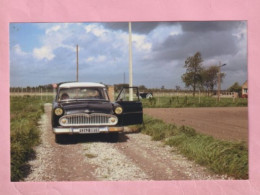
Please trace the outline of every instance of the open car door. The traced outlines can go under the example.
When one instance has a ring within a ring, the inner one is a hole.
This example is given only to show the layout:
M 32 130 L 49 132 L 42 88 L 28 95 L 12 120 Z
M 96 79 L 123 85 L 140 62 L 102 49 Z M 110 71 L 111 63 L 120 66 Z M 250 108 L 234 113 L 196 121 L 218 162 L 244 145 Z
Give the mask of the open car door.
M 122 106 L 123 110 L 123 124 L 124 126 L 138 124 L 142 124 L 143 120 L 143 113 L 142 104 L 139 98 L 139 92 L 137 87 L 125 87 L 123 88 L 122 88 L 116 100 L 116 103 L 120 104 Z M 133 94 L 132 97 L 132 99 L 130 95 L 131 93 Z

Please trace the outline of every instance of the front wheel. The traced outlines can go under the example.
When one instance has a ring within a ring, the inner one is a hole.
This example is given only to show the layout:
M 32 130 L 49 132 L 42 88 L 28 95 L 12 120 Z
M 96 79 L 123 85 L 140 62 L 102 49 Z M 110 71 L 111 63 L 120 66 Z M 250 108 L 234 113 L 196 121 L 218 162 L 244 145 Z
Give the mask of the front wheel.
M 66 140 L 66 135 L 60 134 L 55 134 L 55 142 L 59 144 L 63 144 Z
M 109 141 L 113 143 L 118 142 L 119 138 L 119 133 L 117 132 L 113 132 L 115 133 L 109 133 Z

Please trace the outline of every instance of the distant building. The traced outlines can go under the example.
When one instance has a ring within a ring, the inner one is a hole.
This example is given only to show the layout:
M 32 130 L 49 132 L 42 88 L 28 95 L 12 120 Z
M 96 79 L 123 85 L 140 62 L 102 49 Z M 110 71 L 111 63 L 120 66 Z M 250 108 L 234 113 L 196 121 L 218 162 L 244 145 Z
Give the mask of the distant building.
M 248 97 L 248 84 L 246 80 L 242 86 L 242 97 Z

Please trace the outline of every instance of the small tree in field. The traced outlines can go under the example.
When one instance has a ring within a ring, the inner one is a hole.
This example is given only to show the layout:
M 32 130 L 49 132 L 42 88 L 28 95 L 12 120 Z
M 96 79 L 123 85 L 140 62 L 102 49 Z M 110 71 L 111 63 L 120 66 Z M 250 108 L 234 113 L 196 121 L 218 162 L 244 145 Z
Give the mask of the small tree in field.
M 186 86 L 187 87 L 192 87 L 193 92 L 193 96 L 195 96 L 196 88 L 200 85 L 202 81 L 201 72 L 203 70 L 202 65 L 203 60 L 202 59 L 200 52 L 196 52 L 194 56 L 189 57 L 185 60 L 185 64 L 184 66 L 186 69 L 186 74 L 185 72 L 182 76 L 182 79 Z
M 181 89 L 181 87 L 177 85 L 176 87 L 175 85 L 175 90 L 178 91 L 182 90 Z
M 233 85 L 228 88 L 228 91 L 233 92 L 237 92 L 239 95 L 240 97 L 242 93 L 242 86 L 240 86 L 238 82 L 235 82 Z
M 202 83 L 203 87 L 205 87 L 207 89 L 208 93 L 209 96 L 209 91 L 213 92 L 215 86 L 217 85 L 218 81 L 219 67 L 217 66 L 211 66 L 205 69 L 201 72 L 202 79 Z M 223 73 L 221 73 L 220 78 L 222 83 L 222 80 L 225 76 L 225 74 Z

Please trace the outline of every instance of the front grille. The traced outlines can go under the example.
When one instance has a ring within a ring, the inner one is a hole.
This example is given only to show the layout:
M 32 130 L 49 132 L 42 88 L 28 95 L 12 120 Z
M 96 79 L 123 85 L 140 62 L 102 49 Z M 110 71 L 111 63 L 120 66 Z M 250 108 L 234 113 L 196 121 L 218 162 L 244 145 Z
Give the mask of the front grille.
M 102 114 L 78 114 L 66 115 L 60 118 L 59 121 L 60 125 L 65 126 L 92 126 L 109 125 L 116 125 L 118 120 L 117 117 L 113 115 L 104 114 L 100 113 Z M 111 118 L 113 119 L 115 120 L 111 120 Z M 65 121 L 67 122 L 64 122 Z

